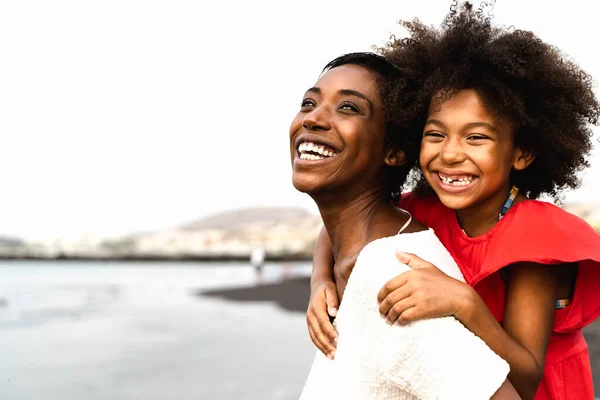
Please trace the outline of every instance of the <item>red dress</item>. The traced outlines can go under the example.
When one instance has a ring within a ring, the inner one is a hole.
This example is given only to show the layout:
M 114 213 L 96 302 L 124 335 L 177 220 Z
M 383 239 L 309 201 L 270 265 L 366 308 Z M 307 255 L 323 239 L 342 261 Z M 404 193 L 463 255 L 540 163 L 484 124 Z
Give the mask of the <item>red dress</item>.
M 504 267 L 519 262 L 532 262 L 544 264 L 578 263 L 579 268 L 573 297 L 566 308 L 556 310 L 553 328 L 547 353 L 544 374 L 535 399 L 585 400 L 594 398 L 592 377 L 588 350 L 581 329 L 596 319 L 600 314 L 600 236 L 583 220 L 549 203 L 533 200 L 526 200 L 512 206 L 503 218 L 488 233 L 471 239 L 463 232 L 453 211 L 447 208 L 435 197 L 419 198 L 409 193 L 402 196 L 399 206 L 408 211 L 416 218 L 433 229 L 438 237 L 456 260 L 468 284 L 476 290 L 499 323 L 503 324 L 506 290 L 505 284 L 498 272 Z

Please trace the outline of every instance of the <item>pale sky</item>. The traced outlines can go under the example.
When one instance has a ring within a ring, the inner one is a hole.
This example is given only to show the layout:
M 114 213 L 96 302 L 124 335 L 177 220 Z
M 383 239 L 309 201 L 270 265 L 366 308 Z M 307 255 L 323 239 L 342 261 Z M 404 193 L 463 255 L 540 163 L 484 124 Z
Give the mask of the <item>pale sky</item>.
M 84 234 L 117 235 L 134 231 L 164 228 L 224 210 L 256 205 L 299 206 L 316 211 L 311 199 L 292 188 L 287 131 L 305 90 L 315 82 L 324 64 L 345 52 L 370 50 L 372 44 L 383 44 L 392 33 L 402 33 L 395 20 L 416 17 L 429 24 L 438 24 L 449 8 L 450 0 L 406 1 L 369 1 L 307 0 L 299 2 L 254 0 L 220 1 L 175 0 L 21 1 L 0 4 L 0 169 L 3 173 L 0 206 L 0 233 L 30 238 L 44 238 Z M 544 40 L 560 47 L 600 82 L 600 63 L 595 46 L 597 14 L 588 8 L 591 2 L 580 0 L 565 2 L 498 0 L 494 11 L 496 22 L 534 31 Z M 600 151 L 596 150 L 583 188 L 567 196 L 569 201 L 594 200 L 592 182 L 600 180 Z

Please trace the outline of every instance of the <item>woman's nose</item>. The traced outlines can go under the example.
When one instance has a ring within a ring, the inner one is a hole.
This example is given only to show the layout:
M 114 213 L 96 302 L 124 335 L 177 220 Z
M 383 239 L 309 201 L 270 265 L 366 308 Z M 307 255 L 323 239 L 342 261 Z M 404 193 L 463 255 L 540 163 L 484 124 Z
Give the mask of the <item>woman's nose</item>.
M 303 127 L 308 130 L 328 130 L 331 128 L 330 113 L 325 107 L 317 107 L 307 114 L 305 116 L 303 120 Z

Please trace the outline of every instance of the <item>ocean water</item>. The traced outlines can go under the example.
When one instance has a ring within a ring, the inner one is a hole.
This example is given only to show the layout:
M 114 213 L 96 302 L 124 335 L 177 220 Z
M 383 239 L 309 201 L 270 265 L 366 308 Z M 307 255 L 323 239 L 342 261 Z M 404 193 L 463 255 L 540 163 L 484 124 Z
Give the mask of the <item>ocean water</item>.
M 289 312 L 270 302 L 237 302 L 202 296 L 197 292 L 217 288 L 251 286 L 257 283 L 252 269 L 246 263 L 142 263 L 28 262 L 0 262 L 0 400 L 39 400 L 223 399 L 297 399 L 315 351 L 307 333 L 304 313 Z M 290 265 L 266 264 L 262 282 L 277 282 L 288 277 L 310 275 L 310 266 L 306 262 Z
M 304 312 L 290 312 L 273 302 L 235 301 L 200 295 L 204 289 L 252 287 L 258 283 L 252 269 L 246 263 L 143 263 L 20 262 L 0 262 L 0 400 L 188 400 L 236 399 L 289 400 L 298 398 L 315 352 L 307 333 Z M 310 265 L 303 263 L 283 265 L 275 263 L 265 266 L 262 283 L 279 282 L 291 277 L 310 275 Z M 586 328 L 595 378 L 600 371 L 600 321 Z

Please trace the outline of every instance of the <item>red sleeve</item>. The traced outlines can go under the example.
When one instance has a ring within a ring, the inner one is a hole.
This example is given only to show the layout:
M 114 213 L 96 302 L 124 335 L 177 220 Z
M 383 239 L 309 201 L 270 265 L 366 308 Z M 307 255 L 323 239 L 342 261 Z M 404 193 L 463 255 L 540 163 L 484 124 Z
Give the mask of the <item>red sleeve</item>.
M 595 320 L 600 314 L 600 235 L 583 220 L 549 203 L 528 200 L 515 205 L 493 229 L 495 230 L 487 248 L 486 262 L 476 274 L 470 284 L 474 285 L 484 278 L 506 266 L 520 262 L 531 262 L 550 265 L 569 263 L 578 263 L 578 272 L 574 295 L 569 306 L 562 310 L 558 310 L 555 319 L 555 330 L 565 332 L 581 328 Z

